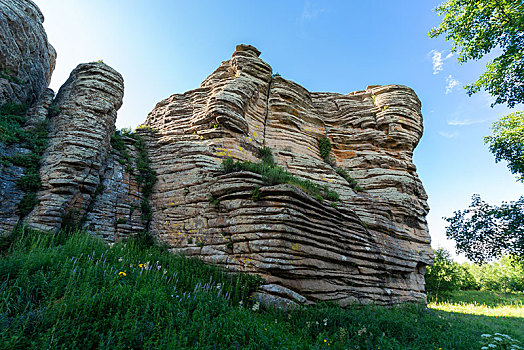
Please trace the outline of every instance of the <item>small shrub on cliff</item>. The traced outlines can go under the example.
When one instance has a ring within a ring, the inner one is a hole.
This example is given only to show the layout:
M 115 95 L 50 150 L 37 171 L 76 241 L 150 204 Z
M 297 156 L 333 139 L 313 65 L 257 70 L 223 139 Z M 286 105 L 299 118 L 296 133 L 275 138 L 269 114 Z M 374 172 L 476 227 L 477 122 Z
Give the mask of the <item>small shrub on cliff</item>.
M 27 137 L 27 132 L 22 128 L 26 121 L 25 115 L 27 108 L 22 105 L 7 103 L 0 107 L 0 142 L 6 145 L 11 145 L 20 141 Z
M 329 163 L 329 157 L 332 147 L 330 141 L 327 137 L 323 137 L 318 140 L 318 145 L 321 157 L 325 162 Z
M 360 186 L 359 186 L 357 181 L 349 175 L 349 174 L 346 170 L 339 167 L 334 167 L 335 171 L 348 182 L 349 186 L 356 192 L 361 192 L 365 190 Z

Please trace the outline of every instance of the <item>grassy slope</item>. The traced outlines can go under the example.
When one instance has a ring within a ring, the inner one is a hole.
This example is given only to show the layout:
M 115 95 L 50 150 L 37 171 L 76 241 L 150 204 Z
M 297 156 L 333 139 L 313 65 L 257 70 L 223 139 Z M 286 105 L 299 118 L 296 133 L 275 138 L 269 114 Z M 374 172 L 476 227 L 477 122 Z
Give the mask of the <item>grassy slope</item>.
M 325 305 L 295 310 L 287 313 L 272 309 L 262 310 L 247 297 L 259 282 L 254 278 L 242 275 L 231 276 L 220 270 L 186 258 L 174 256 L 159 248 L 145 248 L 135 243 L 117 244 L 111 247 L 100 241 L 80 233 L 54 236 L 30 233 L 18 238 L 0 258 L 0 348 L 104 348 L 108 349 L 139 348 L 173 348 L 304 349 L 440 349 L 480 349 L 481 333 L 506 333 L 516 338 L 524 334 L 521 295 L 510 306 L 512 317 L 466 315 L 450 304 L 429 305 L 437 311 L 414 305 L 392 308 L 372 306 L 355 306 L 347 310 Z

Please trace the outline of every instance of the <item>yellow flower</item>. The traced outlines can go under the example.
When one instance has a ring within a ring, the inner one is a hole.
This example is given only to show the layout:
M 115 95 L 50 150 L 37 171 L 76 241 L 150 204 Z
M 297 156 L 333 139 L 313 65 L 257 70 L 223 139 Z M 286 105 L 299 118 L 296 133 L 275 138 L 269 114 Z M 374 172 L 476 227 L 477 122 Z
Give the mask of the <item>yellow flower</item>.
M 327 342 L 326 338 L 325 340 L 324 338 L 324 342 Z
M 126 276 L 126 272 L 124 271 L 121 271 L 121 273 L 120 271 L 118 275 L 121 277 L 124 276 L 125 277 Z
M 139 264 L 138 267 L 142 269 L 144 266 L 143 264 Z

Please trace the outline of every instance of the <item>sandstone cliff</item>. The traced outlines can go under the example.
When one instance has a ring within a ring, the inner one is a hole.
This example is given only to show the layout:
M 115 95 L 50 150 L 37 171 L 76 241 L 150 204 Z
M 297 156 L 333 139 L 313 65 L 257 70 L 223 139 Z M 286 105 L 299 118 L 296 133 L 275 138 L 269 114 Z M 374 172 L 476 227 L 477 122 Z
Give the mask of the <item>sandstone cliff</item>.
M 428 210 L 425 193 L 412 162 L 412 152 L 422 134 L 422 119 L 419 100 L 411 88 L 395 85 L 369 87 L 365 90 L 344 95 L 329 93 L 312 93 L 295 83 L 273 74 L 270 66 L 259 58 L 259 52 L 251 46 L 239 45 L 231 60 L 225 62 L 196 89 L 181 95 L 176 94 L 157 104 L 144 123 L 154 131 L 147 134 L 152 164 L 159 177 L 151 198 L 153 209 L 151 232 L 177 251 L 238 271 L 257 273 L 264 277 L 270 290 L 279 286 L 298 293 L 309 300 L 332 300 L 344 305 L 354 301 L 389 303 L 423 298 L 425 266 L 431 262 L 431 252 L 425 216 Z M 266 186 L 259 175 L 249 172 L 220 173 L 220 167 L 225 156 L 258 163 L 258 149 L 263 146 L 271 148 L 278 164 L 292 174 L 336 191 L 341 196 L 338 202 L 319 201 L 293 185 Z M 320 138 L 328 138 L 333 148 L 326 163 L 318 147 Z M 365 191 L 356 193 L 344 173 L 358 182 Z M 260 199 L 254 201 L 252 193 L 259 190 Z
M 249 45 L 238 45 L 230 60 L 223 62 L 197 89 L 172 96 L 158 103 L 135 134 L 113 133 L 117 112 L 123 102 L 123 76 L 101 61 L 78 65 L 56 96 L 47 87 L 56 56 L 41 26 L 44 17 L 31 1 L 0 1 L 0 11 L 13 20 L 0 22 L 0 39 L 10 44 L 2 48 L 1 66 L 10 68 L 10 78 L 0 78 L 0 103 L 25 103 L 30 108 L 24 114 L 23 129 L 47 133 L 47 144 L 40 142 L 38 148 L 21 139 L 0 144 L 0 231 L 8 231 L 21 221 L 34 228 L 52 232 L 73 222 L 111 242 L 148 230 L 155 239 L 168 245 L 170 249 L 232 270 L 258 274 L 266 281 L 257 294 L 261 300 L 284 305 L 329 300 L 344 306 L 352 302 L 374 302 L 387 304 L 424 299 L 424 272 L 432 257 L 425 217 L 428 211 L 427 198 L 412 161 L 412 153 L 422 135 L 421 103 L 412 89 L 401 85 L 373 86 L 346 95 L 310 92 L 297 84 L 272 73 L 271 67 L 259 57 L 261 52 Z M 28 194 L 21 180 L 29 176 L 33 181 Z M 32 166 L 19 161 L 32 154 Z M 28 197 L 30 205 L 20 206 Z
M 50 118 L 50 134 L 40 173 L 42 188 L 38 195 L 39 203 L 26 219 L 29 226 L 45 231 L 61 228 L 64 215 L 69 215 L 78 220 L 85 215 L 100 181 L 100 173 L 110 149 L 110 139 L 114 129 L 117 111 L 122 104 L 123 92 L 123 80 L 120 74 L 103 63 L 96 62 L 80 65 L 74 69 L 66 83 L 60 88 L 54 103 L 58 112 Z

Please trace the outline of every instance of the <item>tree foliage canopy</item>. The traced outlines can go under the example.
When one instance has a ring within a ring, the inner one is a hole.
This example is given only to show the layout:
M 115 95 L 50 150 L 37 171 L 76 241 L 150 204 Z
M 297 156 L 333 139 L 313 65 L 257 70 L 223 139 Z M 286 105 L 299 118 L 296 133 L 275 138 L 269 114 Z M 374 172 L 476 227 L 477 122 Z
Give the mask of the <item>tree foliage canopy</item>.
M 516 112 L 502 118 L 492 125 L 493 135 L 485 137 L 485 141 L 489 146 L 491 152 L 495 155 L 496 161 L 505 160 L 508 162 L 508 167 L 513 174 L 518 174 L 519 181 L 524 182 L 524 112 Z
M 456 211 L 452 218 L 445 218 L 450 224 L 446 229 L 447 237 L 455 240 L 458 253 L 465 253 L 467 258 L 477 263 L 483 263 L 500 257 L 506 254 L 510 254 L 522 259 L 524 255 L 524 196 L 515 202 L 504 203 L 500 206 L 493 206 L 481 200 L 480 195 L 474 195 L 470 207 L 462 211 Z
M 487 64 L 486 70 L 475 83 L 466 86 L 469 95 L 484 89 L 497 99 L 494 104 L 507 103 L 510 108 L 516 104 L 524 102 L 524 2 L 520 0 L 449 0 L 439 6 L 435 10 L 440 16 L 444 16 L 442 23 L 428 33 L 430 37 L 436 37 L 445 33 L 446 39 L 453 41 L 452 52 L 458 52 L 458 59 L 460 63 L 481 58 L 494 49 L 499 49 L 502 53 Z

